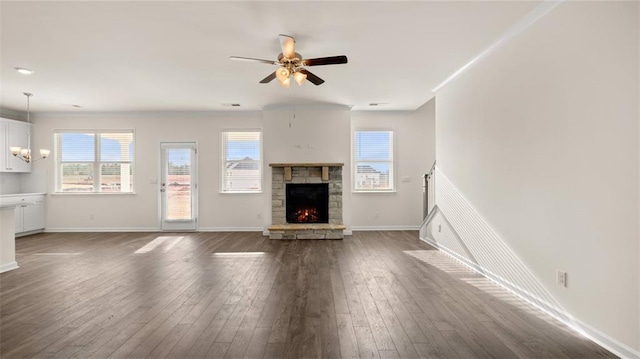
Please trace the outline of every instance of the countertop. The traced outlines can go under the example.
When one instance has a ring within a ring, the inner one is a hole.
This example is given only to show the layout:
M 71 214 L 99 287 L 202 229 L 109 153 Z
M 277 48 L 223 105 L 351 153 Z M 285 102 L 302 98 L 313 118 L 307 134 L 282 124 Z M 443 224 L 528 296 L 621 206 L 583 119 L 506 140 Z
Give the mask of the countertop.
M 19 194 L 10 194 L 0 195 L 0 206 L 15 207 L 19 204 L 42 204 L 44 200 L 45 193 L 21 193 Z
M 46 193 L 17 193 L 15 194 L 4 194 L 0 195 L 0 198 L 11 197 L 18 197 L 36 195 L 46 195 Z

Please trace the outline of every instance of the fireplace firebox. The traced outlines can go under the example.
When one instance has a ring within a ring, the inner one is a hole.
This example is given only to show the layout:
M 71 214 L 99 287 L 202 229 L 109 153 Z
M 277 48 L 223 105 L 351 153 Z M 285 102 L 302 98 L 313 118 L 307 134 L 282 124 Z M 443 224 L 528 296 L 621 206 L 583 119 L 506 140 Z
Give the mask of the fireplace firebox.
M 286 219 L 287 223 L 328 223 L 329 217 L 328 202 L 329 204 L 329 191 L 327 183 L 303 183 L 299 184 L 286 184 Z

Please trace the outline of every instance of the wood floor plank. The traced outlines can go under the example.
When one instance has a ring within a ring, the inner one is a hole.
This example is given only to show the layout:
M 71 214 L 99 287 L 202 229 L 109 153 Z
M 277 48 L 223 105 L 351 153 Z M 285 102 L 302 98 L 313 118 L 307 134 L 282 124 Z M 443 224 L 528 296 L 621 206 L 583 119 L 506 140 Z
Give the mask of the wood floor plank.
M 419 356 L 409 337 L 406 333 L 402 325 L 390 305 L 386 300 L 375 301 L 391 337 L 398 353 L 402 358 L 418 358 Z
M 361 358 L 380 358 L 373 336 L 369 327 L 354 327 L 356 339 L 358 346 L 358 350 Z
M 181 341 L 178 343 L 194 343 L 189 347 L 184 347 L 183 351 L 179 347 L 172 350 L 170 353 L 174 353 L 170 357 L 180 357 L 185 356 L 191 358 L 204 358 L 207 353 L 212 346 L 216 338 L 231 315 L 236 305 L 230 304 L 225 304 L 220 309 L 212 321 L 203 331 L 196 340 L 186 341 Z
M 256 327 L 250 340 L 247 346 L 247 349 L 244 355 L 244 358 L 249 359 L 258 358 L 262 358 L 265 353 L 270 332 L 270 328 L 266 327 L 262 327 L 258 328 Z
M 320 343 L 321 339 L 318 330 L 318 326 L 305 326 L 302 336 L 302 342 L 299 357 L 302 358 L 316 358 L 323 357 L 322 352 L 321 344 Z
M 341 357 L 344 359 L 351 358 L 359 358 L 360 354 L 358 349 L 358 345 L 355 333 L 354 328 L 351 321 L 351 316 L 347 314 L 337 314 L 337 323 L 340 346 Z
M 396 348 L 390 335 L 386 325 L 376 305 L 375 300 L 368 291 L 359 293 L 362 301 L 368 322 L 368 326 L 371 330 L 372 334 L 377 346 L 378 350 L 385 351 L 395 350 Z
M 342 279 L 340 275 L 338 270 L 331 270 L 331 279 L 332 287 L 334 302 L 334 309 L 337 314 L 349 314 L 349 309 Z
M 337 324 L 333 294 L 332 291 L 328 290 L 331 286 L 331 278 L 330 271 L 322 271 L 319 275 L 320 287 L 326 289 L 319 292 L 320 324 L 319 328 L 320 330 L 321 352 L 323 358 L 340 358 L 340 351 Z
M 501 292 L 488 280 L 458 264 L 419 240 L 413 231 L 355 232 L 343 240 L 314 240 L 278 241 L 266 239 L 260 232 L 186 233 L 47 233 L 19 238 L 15 244 L 20 269 L 0 274 L 0 357 L 9 359 L 26 357 L 43 358 L 385 358 L 615 358 L 612 354 L 510 294 Z M 160 246 L 148 251 L 140 250 L 160 236 L 180 237 L 172 248 Z M 409 255 L 407 251 L 418 251 L 423 257 Z
M 148 358 L 162 358 L 166 357 L 177 343 L 188 330 L 190 326 L 189 324 L 176 324 L 171 330 L 155 348 L 149 353 Z
M 267 343 L 267 344 L 263 357 L 265 359 L 280 359 L 284 357 L 285 348 L 285 344 L 283 343 Z

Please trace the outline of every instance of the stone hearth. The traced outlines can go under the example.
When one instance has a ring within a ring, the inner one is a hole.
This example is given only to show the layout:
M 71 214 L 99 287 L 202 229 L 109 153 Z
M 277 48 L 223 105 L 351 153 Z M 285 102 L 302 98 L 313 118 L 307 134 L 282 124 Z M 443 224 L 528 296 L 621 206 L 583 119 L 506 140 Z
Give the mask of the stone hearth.
M 343 163 L 273 163 L 269 165 L 272 167 L 272 225 L 268 227 L 270 239 L 344 239 L 343 229 L 347 228 L 343 225 L 342 208 L 342 167 Z M 328 223 L 286 223 L 286 201 L 285 188 L 287 183 L 327 183 L 329 188 L 329 218 Z

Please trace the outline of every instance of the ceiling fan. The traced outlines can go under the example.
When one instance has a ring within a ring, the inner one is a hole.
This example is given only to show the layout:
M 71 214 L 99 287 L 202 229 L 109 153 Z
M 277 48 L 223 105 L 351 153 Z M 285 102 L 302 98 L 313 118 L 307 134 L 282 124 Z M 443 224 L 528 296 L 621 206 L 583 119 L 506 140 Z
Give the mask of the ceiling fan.
M 277 78 L 282 87 L 289 88 L 292 76 L 300 87 L 306 79 L 315 85 L 321 85 L 325 81 L 307 70 L 305 67 L 325 65 L 344 64 L 348 62 L 347 57 L 343 55 L 310 59 L 304 59 L 299 53 L 295 52 L 295 40 L 292 36 L 280 34 L 279 38 L 282 50 L 276 61 L 243 57 L 231 56 L 230 59 L 234 60 L 245 61 L 269 64 L 280 66 L 275 71 L 259 82 L 262 83 L 268 83 Z

